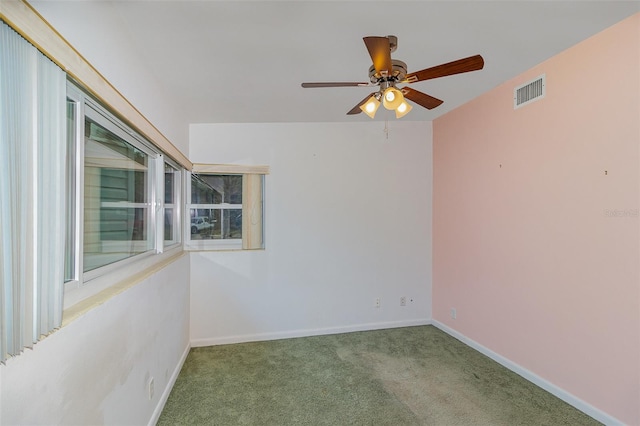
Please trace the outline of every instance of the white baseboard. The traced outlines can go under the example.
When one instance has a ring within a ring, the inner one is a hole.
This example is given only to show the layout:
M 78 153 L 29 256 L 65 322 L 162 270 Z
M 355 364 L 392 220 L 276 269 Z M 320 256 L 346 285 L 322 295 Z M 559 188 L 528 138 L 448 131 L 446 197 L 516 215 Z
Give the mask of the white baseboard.
M 596 408 L 575 396 L 517 364 L 485 347 L 455 330 L 436 320 L 430 320 L 433 325 L 448 334 L 490 358 L 517 374 L 569 404 L 600 422 L 606 425 L 623 425 L 624 423 L 612 416 Z
M 167 401 L 171 391 L 177 379 L 179 374 L 191 348 L 191 346 L 187 345 L 179 361 L 167 383 L 149 422 L 147 426 L 155 426 L 158 421 L 161 414 Z
M 423 319 L 360 324 L 346 326 L 310 329 L 302 329 L 276 332 L 238 335 L 207 338 L 194 339 L 190 342 L 192 347 L 198 347 L 250 342 L 275 340 L 320 335 L 336 334 L 352 332 L 404 327 L 411 326 L 427 325 L 431 324 L 430 319 Z

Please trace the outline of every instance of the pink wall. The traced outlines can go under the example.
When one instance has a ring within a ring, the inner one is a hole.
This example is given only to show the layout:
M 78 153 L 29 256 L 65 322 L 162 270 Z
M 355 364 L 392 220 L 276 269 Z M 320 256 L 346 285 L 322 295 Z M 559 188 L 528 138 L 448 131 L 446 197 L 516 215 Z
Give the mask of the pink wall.
M 640 193 L 640 14 L 636 14 L 434 121 L 433 252 L 433 318 L 600 410 L 628 424 L 640 424 L 640 231 L 638 214 Z M 546 73 L 546 98 L 514 111 L 513 107 L 513 87 Z M 451 319 L 450 308 L 457 308 L 457 319 Z

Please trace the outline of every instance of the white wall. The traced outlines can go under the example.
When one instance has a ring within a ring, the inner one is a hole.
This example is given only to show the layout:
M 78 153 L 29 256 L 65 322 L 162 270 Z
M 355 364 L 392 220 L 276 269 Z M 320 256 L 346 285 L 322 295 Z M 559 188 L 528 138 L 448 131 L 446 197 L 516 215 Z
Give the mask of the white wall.
M 431 123 L 395 121 L 390 123 L 389 139 L 385 139 L 384 123 L 196 124 L 190 126 L 190 157 L 193 162 L 252 164 L 268 164 L 272 171 L 266 180 L 266 251 L 191 252 L 191 337 L 193 345 L 203 345 L 425 323 L 431 316 L 431 166 L 432 136 Z M 407 307 L 400 307 L 400 296 L 407 296 Z M 381 298 L 381 308 L 373 308 L 375 298 Z
M 0 425 L 50 424 L 147 424 L 152 418 L 171 379 L 180 365 L 188 345 L 189 263 L 188 256 L 184 256 L 136 286 L 109 300 L 46 338 L 19 356 L 9 359 L 5 365 L 0 365 Z M 147 384 L 152 376 L 155 382 L 155 394 L 152 400 L 148 399 Z
M 39 342 L 34 347 L 0 365 L 0 425 L 29 424 L 146 424 L 156 419 L 189 346 L 189 256 L 184 256 L 133 287 L 105 302 Z M 63 6 L 43 1 L 29 2 L 118 90 L 184 153 L 188 155 L 188 125 L 179 108 L 172 104 L 142 60 L 131 52 L 127 35 L 118 29 L 117 20 L 109 3 L 70 2 Z M 149 400 L 148 383 L 154 377 L 154 397 Z M 81 19 L 87 11 L 93 19 Z
M 110 299 L 39 342 L 34 347 L 0 365 L 0 424 L 145 424 L 154 419 L 170 389 L 169 384 L 180 366 L 189 344 L 189 256 L 184 256 L 132 288 Z M 118 28 L 118 19 L 108 2 L 100 3 L 70 2 L 63 6 L 43 1 L 32 1 L 33 5 L 70 43 L 183 153 L 188 154 L 188 124 L 177 108 L 172 104 L 142 60 L 131 52 L 127 35 Z M 152 376 L 155 382 L 155 396 L 148 400 L 148 382 Z M 87 12 L 93 19 L 81 19 Z
M 188 155 L 188 119 L 183 116 L 180 108 L 172 103 L 164 88 L 157 81 L 152 70 L 147 67 L 143 59 L 133 50 L 129 34 L 122 28 L 118 26 L 122 19 L 109 2 L 84 2 L 80 1 L 60 2 L 53 2 L 46 0 L 29 0 L 30 4 L 95 68 L 133 105 L 171 141 L 183 154 Z

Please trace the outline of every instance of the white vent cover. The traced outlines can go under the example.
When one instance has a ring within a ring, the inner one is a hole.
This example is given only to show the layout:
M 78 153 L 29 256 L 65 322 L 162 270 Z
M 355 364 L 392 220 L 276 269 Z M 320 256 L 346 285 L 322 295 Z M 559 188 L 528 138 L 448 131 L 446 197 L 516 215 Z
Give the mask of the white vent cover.
M 546 90 L 546 75 L 544 74 L 535 79 L 520 86 L 514 88 L 514 110 L 535 101 L 544 98 Z

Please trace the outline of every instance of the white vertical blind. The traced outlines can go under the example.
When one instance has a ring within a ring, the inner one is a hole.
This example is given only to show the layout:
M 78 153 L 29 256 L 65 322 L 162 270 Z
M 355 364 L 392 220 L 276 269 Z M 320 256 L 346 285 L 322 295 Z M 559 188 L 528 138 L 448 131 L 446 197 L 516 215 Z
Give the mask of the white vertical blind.
M 4 23 L 0 23 L 0 231 L 2 242 L 0 246 L 0 361 L 4 361 L 8 356 L 20 353 L 24 347 L 31 347 L 43 335 L 60 326 L 62 317 L 62 301 L 64 274 L 65 208 L 65 164 L 66 152 L 65 127 L 66 74 Z
M 60 326 L 62 318 L 64 272 L 66 195 L 66 114 L 66 74 L 47 58 L 38 51 L 38 90 L 37 103 L 38 107 L 37 144 L 37 165 L 38 182 L 36 190 L 37 198 L 35 213 L 37 220 L 37 236 L 36 241 L 38 252 L 36 270 L 36 311 L 34 334 L 36 338 Z

